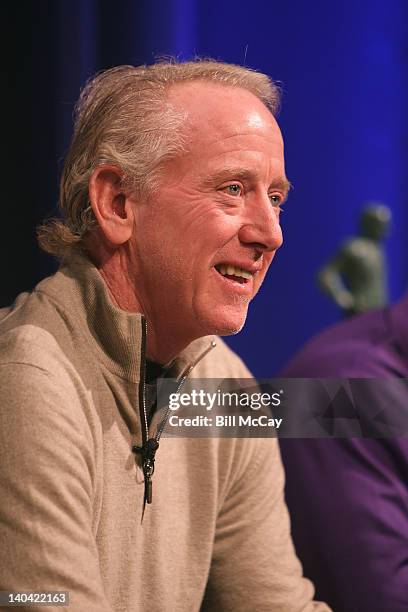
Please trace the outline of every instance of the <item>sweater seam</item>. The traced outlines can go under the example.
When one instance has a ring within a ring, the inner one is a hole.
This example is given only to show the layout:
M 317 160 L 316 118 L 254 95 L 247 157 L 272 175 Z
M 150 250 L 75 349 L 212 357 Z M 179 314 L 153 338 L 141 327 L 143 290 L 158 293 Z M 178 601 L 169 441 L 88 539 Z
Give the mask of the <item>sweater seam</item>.
M 0 367 L 2 367 L 12 365 L 21 365 L 26 366 L 30 368 L 36 369 L 48 375 L 48 376 L 52 376 L 52 373 L 48 370 L 47 369 L 35 364 L 24 362 L 26 361 L 17 361 L 14 360 L 10 361 L 0 362 Z

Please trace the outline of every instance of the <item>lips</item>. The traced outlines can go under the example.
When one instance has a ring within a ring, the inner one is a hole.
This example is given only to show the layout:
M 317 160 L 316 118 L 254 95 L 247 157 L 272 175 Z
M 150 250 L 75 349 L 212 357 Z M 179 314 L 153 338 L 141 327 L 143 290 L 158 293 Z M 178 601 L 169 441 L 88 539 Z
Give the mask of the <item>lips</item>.
M 241 293 L 242 291 L 246 294 L 248 291 L 252 291 L 252 283 L 251 281 L 255 273 L 252 273 L 243 267 L 231 264 L 221 263 L 223 264 L 216 264 L 214 268 L 218 275 L 223 281 L 227 285 Z

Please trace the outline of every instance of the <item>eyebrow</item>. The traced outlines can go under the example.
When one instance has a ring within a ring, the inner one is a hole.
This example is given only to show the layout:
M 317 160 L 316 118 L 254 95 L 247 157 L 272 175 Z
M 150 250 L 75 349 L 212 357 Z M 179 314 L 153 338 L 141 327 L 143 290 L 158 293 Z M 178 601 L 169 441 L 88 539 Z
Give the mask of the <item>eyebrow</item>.
M 205 184 L 209 186 L 221 181 L 230 179 L 232 178 L 244 181 L 249 181 L 257 178 L 257 173 L 247 169 L 239 167 L 232 167 L 228 168 L 225 168 L 205 180 Z M 285 177 L 278 177 L 273 180 L 269 187 L 281 190 L 287 196 L 292 187 L 291 182 Z
M 272 181 L 270 188 L 276 188 L 282 190 L 285 194 L 287 196 L 289 192 L 292 188 L 293 186 L 291 182 L 285 177 L 281 177 L 283 178 L 278 178 Z

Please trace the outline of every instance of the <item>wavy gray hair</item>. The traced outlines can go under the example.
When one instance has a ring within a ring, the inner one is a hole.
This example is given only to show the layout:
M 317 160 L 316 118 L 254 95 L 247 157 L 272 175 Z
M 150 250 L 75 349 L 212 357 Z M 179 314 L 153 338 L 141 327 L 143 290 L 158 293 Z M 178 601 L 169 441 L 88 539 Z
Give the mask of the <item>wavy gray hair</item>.
M 205 80 L 248 90 L 260 99 L 274 115 L 278 112 L 280 97 L 279 88 L 268 76 L 240 66 L 209 60 L 198 60 L 178 63 L 173 60 L 162 61 L 148 66 L 121 66 L 99 73 L 86 84 L 76 106 L 73 138 L 65 161 L 61 180 L 59 206 L 63 219 L 52 219 L 39 226 L 37 231 L 39 243 L 42 249 L 60 258 L 65 257 L 73 246 L 80 244 L 86 234 L 97 224 L 89 203 L 88 184 L 90 176 L 96 167 L 103 164 L 113 164 L 121 169 L 123 176 L 123 188 L 134 194 L 142 194 L 157 189 L 160 166 L 164 160 L 181 153 L 185 148 L 183 125 L 185 117 L 171 106 L 167 99 L 167 91 L 173 84 L 198 80 Z

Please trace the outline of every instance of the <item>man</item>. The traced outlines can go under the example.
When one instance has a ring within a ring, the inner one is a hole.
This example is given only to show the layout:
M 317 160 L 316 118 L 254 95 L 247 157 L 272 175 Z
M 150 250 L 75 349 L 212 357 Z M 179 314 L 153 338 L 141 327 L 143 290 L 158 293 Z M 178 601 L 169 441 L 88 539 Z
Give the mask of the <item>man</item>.
M 226 610 L 268 612 L 327 610 L 325 605 L 312 604 L 312 585 L 304 579 L 291 542 L 287 512 L 283 500 L 283 474 L 276 441 L 245 439 L 161 439 L 158 416 L 146 392 L 161 374 L 180 378 L 180 387 L 187 376 L 225 378 L 250 376 L 241 361 L 215 335 L 236 334 L 244 324 L 249 302 L 257 292 L 282 238 L 278 214 L 290 187 L 285 175 L 282 138 L 274 116 L 278 102 L 277 87 L 265 76 L 237 66 L 205 61 L 180 64 L 167 63 L 137 68 L 125 66 L 104 72 L 88 84 L 79 100 L 74 134 L 61 181 L 61 208 L 65 218 L 40 228 L 40 241 L 45 249 L 63 258 L 61 269 L 2 315 L 0 360 L 2 473 L 1 498 L 1 590 L 70 590 L 70 609 L 83 612 Z
M 345 428 L 360 430 L 360 436 L 334 439 L 281 439 L 281 447 L 286 473 L 287 500 L 292 518 L 294 540 L 306 574 L 315 582 L 318 596 L 323 598 L 338 612 L 405 612 L 408 607 L 408 388 L 404 379 L 408 378 L 408 294 L 393 307 L 367 313 L 337 324 L 321 333 L 293 358 L 281 375 L 292 378 L 348 378 L 349 396 L 343 395 L 346 401 L 334 401 L 330 411 L 332 417 L 338 415 Z M 313 395 L 315 387 L 305 385 L 303 403 L 319 411 L 319 401 Z

